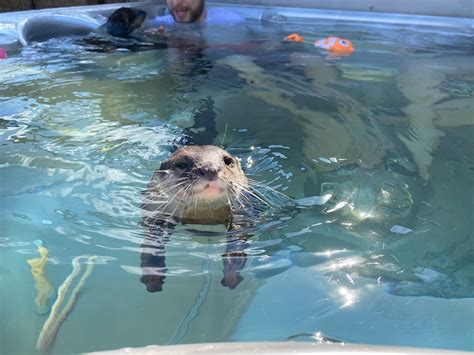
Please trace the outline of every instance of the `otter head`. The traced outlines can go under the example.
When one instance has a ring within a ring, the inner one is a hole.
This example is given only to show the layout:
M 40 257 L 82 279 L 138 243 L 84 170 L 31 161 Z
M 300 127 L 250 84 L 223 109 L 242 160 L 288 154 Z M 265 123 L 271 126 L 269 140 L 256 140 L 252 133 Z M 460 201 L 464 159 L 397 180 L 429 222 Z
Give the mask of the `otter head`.
M 141 27 L 145 20 L 147 15 L 145 11 L 139 9 L 133 8 L 122 7 L 115 11 L 108 19 L 105 25 L 107 32 L 111 35 L 116 37 L 120 37 L 124 38 L 129 36 L 133 31 Z
M 208 146 L 189 146 L 181 148 L 168 159 L 161 164 L 160 169 L 155 173 L 151 186 L 152 196 L 154 192 L 163 201 L 161 208 L 156 209 L 188 223 L 214 224 L 230 222 L 231 206 L 239 197 L 243 189 L 246 189 L 248 183 L 238 159 L 219 147 L 206 145 Z

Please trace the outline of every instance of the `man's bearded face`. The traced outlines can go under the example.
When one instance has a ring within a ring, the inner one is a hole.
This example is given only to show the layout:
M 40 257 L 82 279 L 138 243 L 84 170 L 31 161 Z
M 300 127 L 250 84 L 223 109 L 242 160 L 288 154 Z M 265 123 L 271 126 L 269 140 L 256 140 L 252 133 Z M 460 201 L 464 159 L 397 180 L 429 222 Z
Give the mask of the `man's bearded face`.
M 203 13 L 204 7 L 204 0 L 167 0 L 167 5 L 170 12 L 176 22 L 183 23 L 191 23 L 197 21 Z

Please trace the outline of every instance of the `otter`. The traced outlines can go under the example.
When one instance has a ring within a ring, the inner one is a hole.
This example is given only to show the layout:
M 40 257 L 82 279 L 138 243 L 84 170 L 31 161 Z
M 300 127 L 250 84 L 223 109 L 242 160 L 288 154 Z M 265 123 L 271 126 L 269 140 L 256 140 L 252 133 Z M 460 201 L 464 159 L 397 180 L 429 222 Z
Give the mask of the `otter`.
M 234 229 L 237 216 L 241 215 L 249 198 L 244 195 L 250 192 L 248 179 L 243 172 L 239 160 L 225 150 L 215 146 L 206 145 L 202 146 L 188 146 L 180 148 L 167 160 L 161 163 L 160 167 L 154 174 L 144 194 L 144 202 L 141 208 L 144 214 L 143 223 L 150 231 L 142 246 L 141 265 L 144 274 L 140 279 L 145 285 L 149 292 L 161 291 L 164 282 L 166 269 L 165 258 L 165 243 L 169 238 L 173 228 L 178 224 L 224 225 L 229 230 Z M 235 288 L 242 279 L 240 272 L 245 265 L 246 259 L 245 249 L 248 235 L 242 235 L 238 237 L 232 237 L 223 256 L 224 270 L 224 277 L 221 282 L 224 287 Z M 161 270 L 157 273 L 150 274 L 149 270 Z
M 144 33 L 139 31 L 142 28 L 147 15 L 145 11 L 136 8 L 122 7 L 112 13 L 108 18 L 105 24 L 101 26 L 90 35 L 76 42 L 81 45 L 86 46 L 86 50 L 93 52 L 112 52 L 118 49 L 126 49 L 132 51 L 136 51 L 152 49 L 163 49 L 168 47 L 167 42 L 152 40 L 159 37 L 154 36 L 153 39 L 148 38 Z
M 163 162 L 153 176 L 145 194 L 146 202 L 144 209 L 160 216 L 168 216 L 187 224 L 224 224 L 230 227 L 232 220 L 232 207 L 239 198 L 243 190 L 248 189 L 248 181 L 242 170 L 239 160 L 223 149 L 215 146 L 207 145 L 203 146 L 189 146 L 181 148 L 167 160 Z
M 126 38 L 134 31 L 142 26 L 146 18 L 147 14 L 145 11 L 138 9 L 123 7 L 115 11 L 108 19 L 104 26 L 109 34 L 116 37 Z

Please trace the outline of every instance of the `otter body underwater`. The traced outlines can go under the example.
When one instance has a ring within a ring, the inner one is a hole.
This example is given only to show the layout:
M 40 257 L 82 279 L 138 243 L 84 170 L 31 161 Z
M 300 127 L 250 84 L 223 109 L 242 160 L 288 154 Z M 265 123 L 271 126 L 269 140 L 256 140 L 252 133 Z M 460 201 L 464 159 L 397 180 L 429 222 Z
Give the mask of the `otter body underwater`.
M 141 264 L 143 275 L 140 279 L 145 285 L 149 292 L 161 291 L 166 276 L 165 245 L 177 224 L 224 225 L 228 231 L 243 222 L 236 221 L 251 210 L 249 199 L 243 195 L 251 192 L 248 180 L 244 174 L 238 159 L 219 147 L 207 145 L 205 146 L 190 146 L 182 147 L 167 160 L 161 163 L 160 167 L 154 174 L 144 194 L 144 201 L 142 208 L 144 214 L 143 225 L 149 229 L 142 247 Z M 235 288 L 242 280 L 240 273 L 246 262 L 246 241 L 249 236 L 243 233 L 239 236 L 235 235 L 229 238 L 223 258 L 224 274 L 221 284 L 226 287 Z

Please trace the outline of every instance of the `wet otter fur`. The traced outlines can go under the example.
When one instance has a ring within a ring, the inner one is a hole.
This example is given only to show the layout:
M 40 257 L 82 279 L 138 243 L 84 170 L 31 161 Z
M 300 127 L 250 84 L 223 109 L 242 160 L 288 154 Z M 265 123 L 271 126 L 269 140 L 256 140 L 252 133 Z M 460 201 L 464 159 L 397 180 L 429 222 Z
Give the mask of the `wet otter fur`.
M 233 228 L 236 217 L 241 211 L 236 211 L 248 203 L 243 194 L 250 193 L 248 181 L 241 168 L 239 160 L 220 147 L 208 145 L 182 147 L 167 160 L 161 163 L 160 167 L 154 174 L 144 194 L 144 201 L 142 208 L 144 214 L 143 223 L 149 232 L 142 245 L 141 264 L 143 275 L 139 280 L 146 285 L 147 291 L 154 292 L 161 291 L 166 276 L 165 245 L 172 233 L 173 228 L 179 223 L 186 224 L 223 225 L 229 230 Z M 225 254 L 223 254 L 224 276 L 221 282 L 223 286 L 234 289 L 243 279 L 240 273 L 246 263 L 246 242 L 248 235 L 243 234 L 229 238 Z
M 223 224 L 230 227 L 232 220 L 232 209 L 236 202 L 240 200 L 242 192 L 248 190 L 248 181 L 242 170 L 239 160 L 223 149 L 215 146 L 207 145 L 203 146 L 188 146 L 181 148 L 168 159 L 161 164 L 160 169 L 155 172 L 145 194 L 146 202 L 142 207 L 154 217 L 158 214 L 162 217 L 167 216 L 183 223 L 196 224 Z
M 105 24 L 101 26 L 92 34 L 76 42 L 86 47 L 88 51 L 97 52 L 112 52 L 118 49 L 126 49 L 132 51 L 137 51 L 149 49 L 160 49 L 167 48 L 166 42 L 161 41 L 152 41 L 139 31 L 142 27 L 147 15 L 145 11 L 135 8 L 121 7 L 110 15 Z
M 122 7 L 115 11 L 108 19 L 105 25 L 106 31 L 111 35 L 117 37 L 126 38 L 134 31 L 142 26 L 145 20 L 147 15 L 145 11 L 139 9 L 133 8 Z

